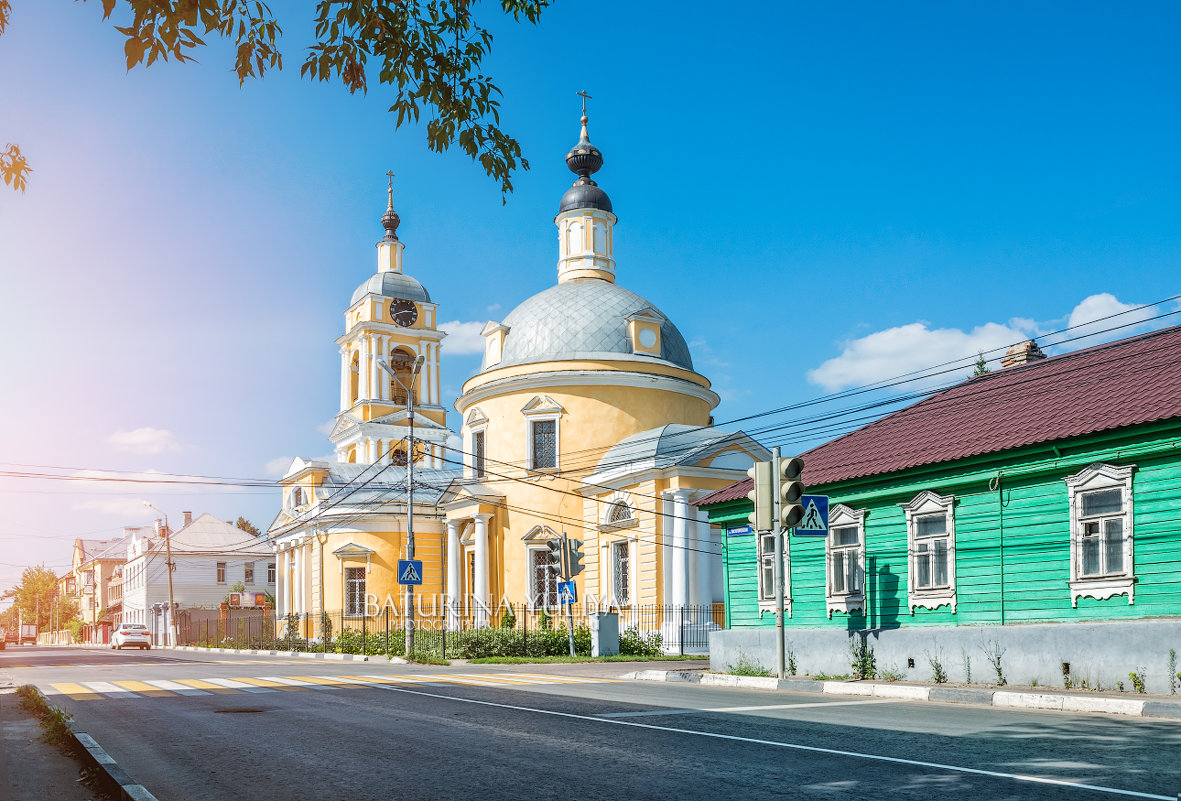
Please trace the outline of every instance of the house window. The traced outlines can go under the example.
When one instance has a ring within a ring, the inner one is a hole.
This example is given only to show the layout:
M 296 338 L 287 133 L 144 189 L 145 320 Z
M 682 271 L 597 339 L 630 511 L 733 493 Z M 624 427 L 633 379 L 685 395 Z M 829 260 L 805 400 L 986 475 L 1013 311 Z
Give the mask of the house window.
M 220 584 L 226 583 L 226 562 L 216 562 L 216 582 Z
M 860 537 L 856 525 L 833 529 L 831 537 L 830 566 L 831 590 L 833 594 L 847 594 L 861 592 L 861 572 L 859 555 Z
M 345 569 L 345 614 L 349 616 L 363 616 L 365 609 L 366 585 L 365 568 L 361 567 L 350 567 Z
M 534 469 L 557 468 L 557 420 L 535 420 L 530 422 L 531 450 L 531 467 Z
M 276 567 L 275 563 L 268 563 L 267 570 L 267 584 L 274 584 L 276 581 Z
M 1119 467 L 1105 464 L 1096 464 L 1067 479 L 1071 533 L 1071 587 L 1072 605 L 1077 606 L 1078 597 L 1106 598 L 1126 594 L 1130 605 L 1134 602 L 1134 583 L 1132 485 L 1133 465 Z
M 956 611 L 954 496 L 941 496 L 926 490 L 909 503 L 902 505 L 906 517 L 908 537 L 908 602 L 912 615 L 916 607 L 934 609 L 945 605 L 950 606 L 952 613 Z
M 472 433 L 472 470 L 474 477 L 481 478 L 485 476 L 485 432 L 481 430 Z
M 768 533 L 760 533 L 757 540 L 758 576 L 758 586 L 760 605 L 764 610 L 773 607 L 776 596 L 775 577 L 775 535 Z M 785 607 L 790 604 L 789 575 L 787 568 L 789 561 L 786 537 L 784 543 L 783 564 Z
M 610 550 L 612 570 L 612 593 L 617 606 L 626 606 L 631 603 L 630 594 L 631 575 L 630 554 L 630 541 L 624 540 L 612 543 Z
M 826 542 L 826 605 L 830 618 L 833 611 L 850 612 L 865 609 L 864 590 L 865 557 L 864 519 L 866 511 L 853 509 L 843 504 L 837 504 L 830 509 L 829 523 L 830 533 Z
M 254 584 L 254 562 L 246 562 L 244 566 L 244 583 L 249 584 Z
M 547 548 L 531 548 L 529 552 L 530 556 L 530 566 L 532 603 L 536 606 L 553 607 L 558 605 L 558 594 L 559 568 L 556 555 Z
M 608 513 L 608 518 L 607 523 L 610 525 L 623 525 L 634 521 L 632 510 L 626 503 L 618 502 L 612 505 Z

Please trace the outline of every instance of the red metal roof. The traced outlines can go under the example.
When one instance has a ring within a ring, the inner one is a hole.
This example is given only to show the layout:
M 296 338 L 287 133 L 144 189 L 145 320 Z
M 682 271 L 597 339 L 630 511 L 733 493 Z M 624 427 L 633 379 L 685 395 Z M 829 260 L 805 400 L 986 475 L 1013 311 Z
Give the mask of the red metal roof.
M 1181 416 L 1181 326 L 1167 329 L 994 372 L 968 380 L 803 454 L 805 485 L 816 486 L 992 453 Z M 746 479 L 698 500 L 697 505 L 709 505 L 747 496 L 752 481 Z

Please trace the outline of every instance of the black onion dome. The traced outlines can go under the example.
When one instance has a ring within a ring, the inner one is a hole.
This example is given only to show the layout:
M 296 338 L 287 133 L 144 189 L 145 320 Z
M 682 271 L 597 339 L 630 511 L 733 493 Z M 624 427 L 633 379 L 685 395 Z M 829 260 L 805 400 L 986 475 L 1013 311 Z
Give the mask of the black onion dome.
M 382 224 L 386 231 L 386 239 L 398 240 L 396 233 L 400 223 L 400 218 L 396 211 L 392 208 L 392 200 L 391 203 L 387 208 L 381 219 Z
M 604 160 L 600 150 L 589 141 L 587 129 L 588 118 L 584 114 L 581 118 L 581 133 L 579 141 L 568 153 L 565 158 L 568 168 L 579 177 L 564 195 L 559 206 L 559 213 L 577 209 L 591 208 L 611 212 L 612 206 L 610 199 L 590 176 L 601 168 Z

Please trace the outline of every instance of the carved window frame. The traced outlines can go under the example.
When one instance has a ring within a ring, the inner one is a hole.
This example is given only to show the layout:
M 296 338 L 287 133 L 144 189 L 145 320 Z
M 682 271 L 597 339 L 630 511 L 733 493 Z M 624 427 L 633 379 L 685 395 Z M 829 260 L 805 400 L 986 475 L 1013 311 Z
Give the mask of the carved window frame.
M 957 608 L 955 506 L 955 495 L 941 496 L 931 491 L 924 491 L 907 504 L 900 504 L 906 515 L 908 550 L 908 570 L 907 581 L 908 605 L 912 616 L 916 608 L 936 609 L 942 606 L 950 606 L 953 615 Z M 942 539 L 947 541 L 947 562 L 948 582 L 946 587 L 917 588 L 918 562 L 918 544 L 919 539 L 932 542 Z M 923 517 L 942 513 L 945 517 L 946 532 L 936 537 L 917 537 L 918 520 Z
M 1134 558 L 1134 543 L 1133 476 L 1137 465 L 1118 466 L 1104 463 L 1096 463 L 1065 479 L 1068 494 L 1070 522 L 1070 579 L 1069 584 L 1072 607 L 1076 608 L 1080 596 L 1103 600 L 1127 594 L 1129 606 L 1134 604 L 1134 589 L 1136 581 Z M 1090 520 L 1082 517 L 1082 497 L 1089 492 L 1111 489 L 1121 490 L 1123 535 L 1123 572 L 1090 577 L 1082 577 L 1082 544 L 1084 524 Z
M 830 509 L 829 522 L 829 536 L 825 538 L 825 577 L 826 609 L 829 619 L 835 610 L 849 614 L 858 610 L 864 612 L 866 608 L 865 591 L 866 542 L 864 521 L 868 510 L 862 509 L 855 510 L 843 504 L 837 504 Z M 854 556 L 857 562 L 857 571 L 859 588 L 855 591 L 836 592 L 833 587 L 833 553 L 835 549 Z M 838 546 L 834 544 L 835 530 L 856 527 L 858 540 L 857 546 Z

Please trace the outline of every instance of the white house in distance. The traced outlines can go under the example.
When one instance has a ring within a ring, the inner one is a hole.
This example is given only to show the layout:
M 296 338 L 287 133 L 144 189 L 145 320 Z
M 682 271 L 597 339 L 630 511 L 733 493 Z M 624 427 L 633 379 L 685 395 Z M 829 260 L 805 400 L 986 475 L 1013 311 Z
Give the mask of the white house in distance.
M 275 589 L 275 554 L 267 542 L 207 513 L 193 519 L 192 513 L 185 511 L 183 526 L 170 535 L 173 569 L 173 596 L 178 609 L 217 609 L 237 582 L 244 584 L 246 595 L 267 593 L 273 596 Z M 162 636 L 169 626 L 168 611 L 169 592 L 164 524 L 158 520 L 155 529 L 148 535 L 137 533 L 132 536 L 127 551 L 127 561 L 123 567 L 123 621 L 144 624 Z

